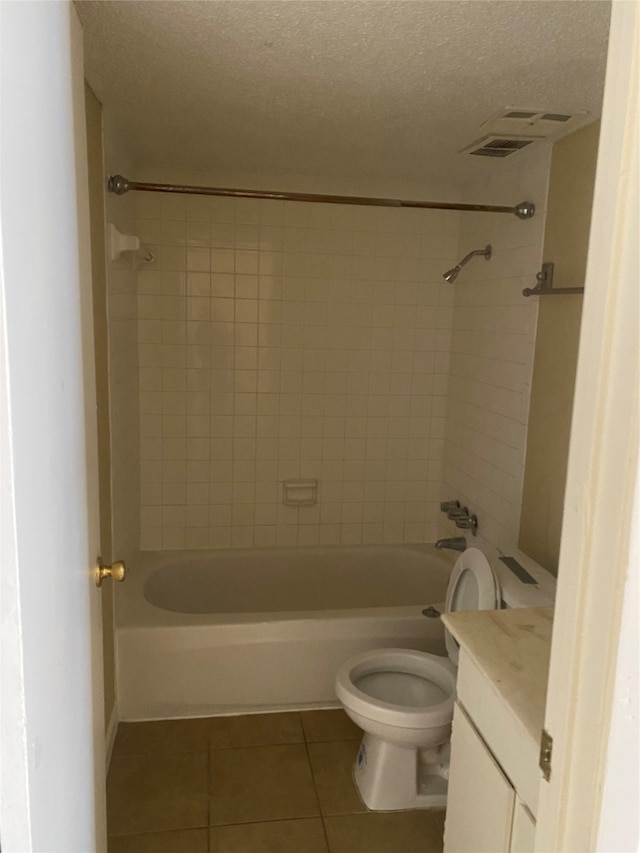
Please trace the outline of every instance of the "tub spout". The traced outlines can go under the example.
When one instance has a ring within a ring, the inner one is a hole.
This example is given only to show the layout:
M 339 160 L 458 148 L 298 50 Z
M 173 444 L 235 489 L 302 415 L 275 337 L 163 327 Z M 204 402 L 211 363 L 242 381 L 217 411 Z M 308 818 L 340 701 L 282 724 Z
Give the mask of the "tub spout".
M 443 549 L 448 549 L 462 552 L 466 550 L 467 546 L 465 537 L 455 537 L 451 538 L 438 540 L 435 544 L 435 548 L 440 550 Z

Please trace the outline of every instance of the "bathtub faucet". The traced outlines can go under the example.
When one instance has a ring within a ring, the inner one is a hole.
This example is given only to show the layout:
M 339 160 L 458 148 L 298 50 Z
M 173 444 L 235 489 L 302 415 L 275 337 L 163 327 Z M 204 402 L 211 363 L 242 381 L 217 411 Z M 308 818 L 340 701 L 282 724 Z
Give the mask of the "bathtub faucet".
M 454 537 L 452 538 L 438 540 L 435 544 L 435 548 L 440 550 L 443 549 L 448 549 L 462 552 L 466 550 L 467 546 L 466 537 Z

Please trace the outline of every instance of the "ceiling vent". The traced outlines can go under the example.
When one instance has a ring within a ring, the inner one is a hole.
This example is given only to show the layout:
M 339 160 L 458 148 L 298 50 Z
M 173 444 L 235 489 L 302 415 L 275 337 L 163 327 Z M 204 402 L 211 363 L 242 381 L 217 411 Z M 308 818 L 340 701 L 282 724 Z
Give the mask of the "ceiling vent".
M 507 107 L 480 125 L 486 135 L 463 149 L 458 153 L 497 158 L 504 158 L 549 140 L 554 140 L 587 123 L 589 119 L 589 112 L 583 111 L 570 113 L 511 107 Z
M 547 139 L 555 138 L 572 131 L 588 121 L 589 115 L 587 111 L 563 112 L 557 111 L 507 107 L 483 123 L 480 128 L 485 133 L 521 136 L 532 136 Z
M 535 137 L 493 136 L 483 137 L 472 145 L 464 149 L 462 153 L 466 153 L 478 156 L 492 157 L 497 158 L 504 158 L 518 152 L 540 140 Z

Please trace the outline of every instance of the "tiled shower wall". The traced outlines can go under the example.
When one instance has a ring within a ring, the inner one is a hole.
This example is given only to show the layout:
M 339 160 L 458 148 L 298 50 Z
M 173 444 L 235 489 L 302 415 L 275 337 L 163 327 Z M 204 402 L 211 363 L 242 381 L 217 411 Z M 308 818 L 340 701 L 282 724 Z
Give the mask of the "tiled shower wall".
M 442 499 L 458 499 L 478 516 L 480 537 L 503 549 L 517 548 L 521 512 L 527 429 L 539 297 L 524 298 L 522 289 L 536 286 L 535 275 L 541 268 L 550 157 L 550 145 L 502 167 L 493 179 L 470 187 L 469 198 L 482 199 L 490 203 L 527 200 L 536 202 L 536 216 L 523 222 L 515 217 L 476 213 L 461 220 L 459 255 L 491 243 L 494 251 L 490 262 L 476 257 L 456 280 L 455 288 Z M 454 535 L 458 530 L 441 515 L 441 535 Z
M 452 213 L 155 194 L 137 194 L 137 234 L 155 259 L 138 267 L 138 315 L 141 440 L 141 546 L 144 550 L 430 541 L 436 534 L 442 469 L 449 351 L 454 292 L 441 275 L 457 259 L 459 214 Z M 282 505 L 282 480 L 301 477 L 318 479 L 319 494 L 316 506 L 293 507 Z

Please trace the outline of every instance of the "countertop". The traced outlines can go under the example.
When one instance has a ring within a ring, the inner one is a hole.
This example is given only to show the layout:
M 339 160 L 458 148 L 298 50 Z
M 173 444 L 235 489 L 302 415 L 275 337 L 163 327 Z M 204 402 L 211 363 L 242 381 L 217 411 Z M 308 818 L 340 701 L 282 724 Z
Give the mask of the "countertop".
M 490 683 L 500 699 L 507 705 L 532 739 L 538 744 L 544 720 L 553 618 L 553 607 L 460 612 L 443 614 L 442 621 L 463 649 Z

